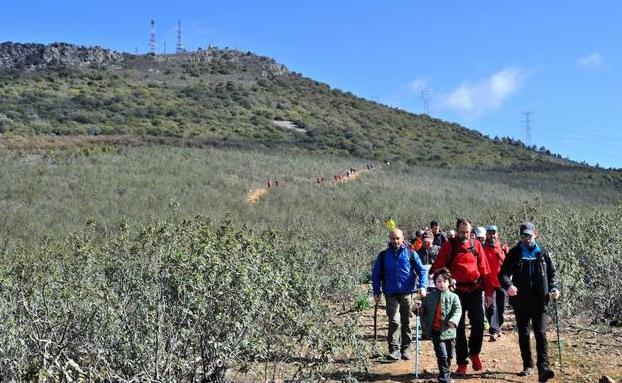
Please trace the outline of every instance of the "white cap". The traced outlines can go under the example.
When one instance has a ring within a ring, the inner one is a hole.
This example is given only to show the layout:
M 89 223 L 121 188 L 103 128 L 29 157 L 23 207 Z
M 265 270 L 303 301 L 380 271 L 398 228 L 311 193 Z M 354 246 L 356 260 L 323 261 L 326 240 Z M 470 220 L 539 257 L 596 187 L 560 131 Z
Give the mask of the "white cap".
M 485 238 L 486 236 L 486 231 L 484 227 L 477 227 L 476 232 L 476 237 L 481 238 Z

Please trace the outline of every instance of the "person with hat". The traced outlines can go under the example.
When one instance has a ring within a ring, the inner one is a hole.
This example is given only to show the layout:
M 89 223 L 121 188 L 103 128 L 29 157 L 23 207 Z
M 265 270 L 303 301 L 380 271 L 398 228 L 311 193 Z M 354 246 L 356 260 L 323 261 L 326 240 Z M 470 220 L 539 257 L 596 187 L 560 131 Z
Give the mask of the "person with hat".
M 486 237 L 486 232 L 485 228 L 480 226 L 481 227 L 477 227 L 475 231 L 475 236 L 478 241 L 483 245 L 485 241 Z
M 387 359 L 391 360 L 410 359 L 409 348 L 412 341 L 409 320 L 413 293 L 417 291 L 423 299 L 427 294 L 426 285 L 428 281 L 427 272 L 418 256 L 405 244 L 402 230 L 395 228 L 390 231 L 388 248 L 378 253 L 372 269 L 372 284 L 374 299 L 376 304 L 380 303 L 382 293 L 384 293 L 386 302 L 386 313 L 389 319 L 389 324 L 387 340 L 389 353 Z
M 527 376 L 533 372 L 533 363 L 530 345 L 530 337 L 529 322 L 531 322 L 536 342 L 538 381 L 545 382 L 554 377 L 554 371 L 550 369 L 546 331 L 546 320 L 545 315 L 546 307 L 551 300 L 557 300 L 560 295 L 556 278 L 556 270 L 549 252 L 536 239 L 537 232 L 534 223 L 526 222 L 520 225 L 520 240 L 508 253 L 501 267 L 499 278 L 500 285 L 507 290 L 509 301 L 514 310 L 519 338 L 519 345 L 523 366 L 520 375 Z
M 493 298 L 492 305 L 486 309 L 486 317 L 490 325 L 489 329 L 490 341 L 496 341 L 502 334 L 501 327 L 504 321 L 505 300 L 506 296 L 505 291 L 501 287 L 497 277 L 500 271 L 501 266 L 505 258 L 505 253 L 498 238 L 498 229 L 496 225 L 489 225 L 486 227 L 485 240 L 483 246 L 488 262 L 491 273 L 494 277 L 492 280 L 493 288 Z

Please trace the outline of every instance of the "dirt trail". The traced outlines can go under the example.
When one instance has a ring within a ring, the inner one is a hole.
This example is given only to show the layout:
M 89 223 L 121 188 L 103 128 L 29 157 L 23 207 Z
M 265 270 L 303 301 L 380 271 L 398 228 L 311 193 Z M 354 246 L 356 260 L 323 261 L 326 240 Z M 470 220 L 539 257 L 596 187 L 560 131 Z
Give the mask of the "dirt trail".
M 255 203 L 262 198 L 267 195 L 268 191 L 266 188 L 259 188 L 250 191 L 247 197 L 246 202 L 251 205 Z
M 362 175 L 366 170 L 358 170 L 354 173 L 352 173 L 348 176 L 343 176 L 338 180 L 333 182 L 337 183 L 340 183 L 349 182 L 357 179 L 361 177 Z
M 561 342 L 564 346 L 563 353 L 564 373 L 559 371 L 556 337 L 554 326 L 550 323 L 548 336 L 551 365 L 558 376 L 548 382 L 597 382 L 602 375 L 612 376 L 618 383 L 622 373 L 622 358 L 619 347 L 620 334 L 607 336 L 605 340 L 600 336 L 601 342 L 595 342 L 593 349 L 585 350 L 591 343 L 585 333 L 579 337 L 572 331 L 562 332 Z M 470 383 L 515 382 L 537 382 L 537 373 L 527 377 L 517 376 L 522 368 L 517 336 L 511 313 L 503 327 L 504 335 L 498 340 L 491 343 L 485 335 L 482 351 L 480 355 L 484 368 L 479 372 L 474 372 L 469 366 L 466 376 L 458 377 L 453 374 L 456 368 L 455 359 L 452 360 L 452 378 L 455 382 L 466 381 Z M 375 382 L 436 382 L 437 370 L 435 355 L 431 341 L 420 341 L 419 380 L 414 378 L 414 351 L 412 360 L 406 361 L 388 362 L 382 356 L 372 360 L 370 370 L 360 381 Z M 386 340 L 387 322 L 384 307 L 378 309 L 378 347 L 384 354 L 387 350 Z M 373 343 L 373 309 L 365 312 L 362 323 L 368 339 Z M 535 341 L 532 336 L 532 350 L 535 361 Z

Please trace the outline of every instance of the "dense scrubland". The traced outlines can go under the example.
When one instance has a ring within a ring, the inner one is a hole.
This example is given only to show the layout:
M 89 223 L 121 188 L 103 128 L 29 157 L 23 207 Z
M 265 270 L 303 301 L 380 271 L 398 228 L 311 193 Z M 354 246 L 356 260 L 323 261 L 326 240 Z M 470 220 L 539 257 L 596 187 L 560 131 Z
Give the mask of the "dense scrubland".
M 0 371 L 3 380 L 99 380 L 210 381 L 284 378 L 296 381 L 318 381 L 328 376 L 336 360 L 346 361 L 341 379 L 365 367 L 367 350 L 358 326 L 359 309 L 365 308 L 370 265 L 376 253 L 386 245 L 387 234 L 383 221 L 390 215 L 407 231 L 426 225 L 432 219 L 438 219 L 448 228 L 458 216 L 468 216 L 481 225 L 496 223 L 505 241 L 515 243 L 517 226 L 524 220 L 534 221 L 557 263 L 564 297 L 561 307 L 564 317 L 583 317 L 596 324 L 620 319 L 622 283 L 616 277 L 622 270 L 619 253 L 622 243 L 620 191 L 612 186 L 596 186 L 551 173 L 479 171 L 377 163 L 374 171 L 363 171 L 368 161 L 329 155 L 319 157 L 295 150 L 245 150 L 206 148 L 180 148 L 156 145 L 139 147 L 98 146 L 68 150 L 6 151 L 0 156 L 0 233 L 2 240 L 0 271 Z M 264 187 L 267 177 L 279 178 L 281 184 L 252 205 L 245 201 L 250 191 Z M 355 166 L 362 174 L 352 182 L 333 183 L 332 176 Z M 317 185 L 316 176 L 325 176 L 325 183 Z

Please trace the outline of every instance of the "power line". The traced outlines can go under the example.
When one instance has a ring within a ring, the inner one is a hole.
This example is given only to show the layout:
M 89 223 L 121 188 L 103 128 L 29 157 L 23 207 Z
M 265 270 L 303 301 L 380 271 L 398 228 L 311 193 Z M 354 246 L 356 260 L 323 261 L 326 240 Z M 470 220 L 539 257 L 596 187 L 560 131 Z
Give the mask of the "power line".
M 531 116 L 531 112 L 526 111 L 521 113 L 524 115 L 525 133 L 526 146 L 531 146 L 531 125 L 532 121 Z
M 429 107 L 431 98 L 431 94 L 429 90 L 430 89 L 424 89 L 422 90 L 421 91 L 421 98 L 423 106 L 424 113 L 429 115 Z

